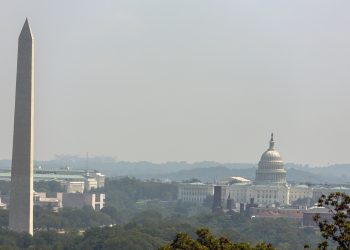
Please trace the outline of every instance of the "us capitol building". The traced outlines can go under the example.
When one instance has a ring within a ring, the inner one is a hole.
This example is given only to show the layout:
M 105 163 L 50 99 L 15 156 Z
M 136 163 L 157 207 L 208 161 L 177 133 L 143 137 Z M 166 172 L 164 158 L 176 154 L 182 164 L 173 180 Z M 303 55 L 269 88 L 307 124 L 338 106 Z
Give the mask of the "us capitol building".
M 263 205 L 270 205 L 274 204 L 278 206 L 282 206 L 289 205 L 295 201 L 307 198 L 317 201 L 322 194 L 326 195 L 332 192 L 345 192 L 350 194 L 350 189 L 342 187 L 337 188 L 333 188 L 317 186 L 310 187 L 306 185 L 291 185 L 287 184 L 286 176 L 287 172 L 285 169 L 283 160 L 280 154 L 275 147 L 275 143 L 273 134 L 271 134 L 268 149 L 262 155 L 257 167 L 255 180 L 251 181 L 241 177 L 229 177 L 222 180 L 218 183 L 213 184 L 197 183 L 180 183 L 178 187 L 178 199 L 183 201 L 201 203 L 209 196 L 214 195 L 214 186 L 222 186 L 221 196 L 222 201 L 232 200 L 235 203 L 253 203 Z
M 272 133 L 268 148 L 262 155 L 257 167 L 255 180 L 253 183 L 249 181 L 238 182 L 234 183 L 228 179 L 222 181 L 222 184 L 228 183 L 227 189 L 226 189 L 232 199 L 238 202 L 244 202 L 242 203 L 253 201 L 259 204 L 272 204 L 276 203 L 283 204 L 289 204 L 289 191 L 290 187 L 287 185 L 286 176 L 286 171 L 284 167 L 284 163 L 280 154 L 275 148 L 275 142 Z

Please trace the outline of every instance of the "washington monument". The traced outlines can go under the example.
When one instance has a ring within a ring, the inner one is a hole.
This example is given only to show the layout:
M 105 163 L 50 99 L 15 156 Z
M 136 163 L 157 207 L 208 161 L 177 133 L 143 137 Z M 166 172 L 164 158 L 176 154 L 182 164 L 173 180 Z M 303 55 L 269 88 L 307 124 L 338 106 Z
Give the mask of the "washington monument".
M 18 40 L 17 76 L 16 81 L 15 113 L 14 120 L 13 150 L 12 155 L 11 185 L 10 202 L 9 229 L 18 232 L 26 232 L 33 235 L 33 167 L 34 145 L 34 39 L 27 19 L 26 19 Z

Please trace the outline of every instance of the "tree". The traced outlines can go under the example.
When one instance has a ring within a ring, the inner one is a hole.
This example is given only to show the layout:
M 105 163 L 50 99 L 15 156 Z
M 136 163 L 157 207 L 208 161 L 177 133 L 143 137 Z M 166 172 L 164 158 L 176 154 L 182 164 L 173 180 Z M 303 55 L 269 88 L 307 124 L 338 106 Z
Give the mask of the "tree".
M 318 249 L 324 250 L 328 249 L 329 242 L 336 242 L 338 250 L 346 250 L 350 249 L 350 196 L 344 193 L 337 192 L 329 194 L 328 197 L 322 195 L 318 202 L 318 206 L 328 208 L 330 213 L 332 214 L 332 220 L 326 220 L 321 218 L 319 214 L 314 217 L 314 221 L 317 222 L 324 240 L 318 245 Z
M 175 238 L 173 242 L 164 246 L 159 249 L 162 250 L 210 250 L 268 250 L 274 250 L 271 244 L 260 243 L 255 246 L 250 246 L 250 244 L 245 242 L 239 243 L 235 243 L 231 241 L 224 237 L 216 237 L 211 234 L 208 229 L 202 228 L 204 229 L 198 229 L 196 233 L 198 238 L 194 241 L 187 233 L 178 233 Z

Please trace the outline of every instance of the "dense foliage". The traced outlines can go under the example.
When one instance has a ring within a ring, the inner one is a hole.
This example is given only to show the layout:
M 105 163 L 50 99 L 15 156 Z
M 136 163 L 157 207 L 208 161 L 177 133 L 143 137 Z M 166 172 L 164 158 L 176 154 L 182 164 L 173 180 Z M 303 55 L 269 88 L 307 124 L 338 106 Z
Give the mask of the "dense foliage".
M 315 235 L 315 231 L 310 229 L 299 229 L 297 223 L 289 220 L 281 219 L 272 220 L 270 219 L 252 220 L 238 214 L 226 215 L 222 214 L 202 213 L 190 216 L 175 212 L 175 208 L 165 216 L 162 209 L 143 210 L 136 214 L 126 223 L 111 225 L 116 220 L 120 220 L 117 210 L 109 209 L 97 212 L 85 208 L 81 210 L 65 210 L 56 214 L 48 211 L 36 210 L 35 217 L 36 232 L 33 239 L 25 239 L 33 246 L 44 246 L 48 249 L 63 249 L 56 247 L 60 246 L 64 249 L 114 249 L 148 249 L 155 249 L 170 243 L 179 232 L 195 238 L 196 228 L 209 228 L 215 235 L 219 235 L 237 243 L 248 242 L 254 245 L 264 241 L 271 243 L 277 249 L 302 249 L 306 243 L 312 243 L 315 247 L 320 238 Z M 20 247 L 24 244 L 17 240 L 19 236 L 13 235 L 13 242 L 18 242 L 15 246 Z M 64 233 L 56 233 L 57 224 L 64 229 Z M 0 248 L 6 245 L 8 241 L 0 240 Z M 86 232 L 82 234 L 77 233 L 81 228 Z M 126 248 L 121 248 L 122 244 Z
M 107 180 L 105 188 L 96 190 L 100 192 L 105 192 L 107 196 L 107 206 L 99 212 L 95 211 L 88 207 L 81 209 L 63 209 L 57 213 L 36 207 L 34 213 L 35 232 L 34 237 L 2 231 L 0 235 L 0 249 L 106 249 L 156 249 L 169 244 L 174 241 L 174 237 L 180 232 L 193 240 L 196 236 L 196 228 L 207 228 L 211 231 L 214 238 L 219 235 L 234 244 L 240 244 L 245 241 L 254 246 L 263 241 L 270 243 L 277 249 L 284 250 L 293 249 L 303 249 L 305 243 L 315 247 L 321 238 L 317 231 L 310 229 L 302 229 L 296 221 L 284 219 L 252 219 L 237 213 L 227 214 L 212 214 L 210 208 L 210 200 L 208 206 L 198 205 L 191 203 L 175 201 L 177 190 L 175 183 L 162 183 L 154 181 L 142 181 L 129 178 Z M 8 212 L 0 209 L 0 226 L 5 229 L 8 224 Z M 44 186 L 48 190 L 56 184 Z
M 160 248 L 160 250 L 179 250 L 177 249 L 186 250 L 245 250 L 274 250 L 271 244 L 259 243 L 255 246 L 251 246 L 250 244 L 246 243 L 236 243 L 231 241 L 225 237 L 216 237 L 210 233 L 208 229 L 200 229 L 196 231 L 197 236 L 197 240 L 193 240 L 188 234 L 184 233 L 178 233 L 175 238 L 172 242 Z
M 342 250 L 346 250 L 350 249 L 350 196 L 346 195 L 347 194 L 336 192 L 338 193 L 332 193 L 327 197 L 323 194 L 319 200 L 318 206 L 328 208 L 330 213 L 332 213 L 332 221 L 322 220 L 319 215 L 315 216 L 315 220 L 318 224 L 321 232 L 324 239 L 319 245 L 319 249 L 324 250 L 328 249 L 329 243 L 334 241 L 337 245 L 337 249 Z

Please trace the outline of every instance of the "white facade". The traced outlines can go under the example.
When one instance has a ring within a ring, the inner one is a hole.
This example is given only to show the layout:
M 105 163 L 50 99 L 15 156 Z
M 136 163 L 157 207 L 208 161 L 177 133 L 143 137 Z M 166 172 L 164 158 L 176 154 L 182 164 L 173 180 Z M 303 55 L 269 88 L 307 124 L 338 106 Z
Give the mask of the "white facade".
M 209 196 L 212 196 L 214 193 L 214 188 L 213 184 L 195 183 L 180 183 L 178 187 L 178 198 L 179 200 L 192 202 L 199 203 L 203 203 L 205 199 Z
M 67 181 L 63 183 L 63 185 L 67 193 L 83 193 L 84 191 L 85 186 L 85 182 L 83 181 Z
M 3 203 L 2 204 L 1 198 L 0 196 L 0 210 L 8 209 L 7 208 L 7 204 Z
M 97 189 L 98 187 L 98 181 L 94 178 L 87 178 L 85 181 L 85 190 L 89 191 L 93 189 Z
M 249 198 L 247 198 L 251 195 L 248 195 L 249 187 L 252 185 L 237 184 L 233 184 L 228 187 L 230 198 L 234 200 L 234 202 L 239 203 L 245 203 L 249 202 Z
M 258 184 L 265 184 L 269 185 L 274 184 L 287 184 L 286 179 L 286 171 L 284 167 L 284 163 L 280 154 L 275 148 L 275 142 L 272 133 L 271 138 L 269 143 L 269 147 L 262 155 L 260 160 L 258 164 L 258 168 L 256 172 L 256 176 L 255 183 Z
M 345 193 L 348 195 L 350 195 L 350 188 L 342 187 L 334 187 L 330 188 L 324 187 L 316 187 L 312 188 L 312 197 L 314 200 L 318 200 L 322 195 L 326 195 L 326 196 L 330 194 L 331 193 L 337 193 L 335 192 Z
M 311 199 L 316 201 L 323 195 L 327 195 L 338 192 L 343 193 L 350 195 L 350 188 L 342 187 L 329 187 L 315 186 L 313 187 L 305 185 L 297 185 L 293 186 L 285 185 L 266 185 L 246 184 L 239 183 L 228 186 L 230 197 L 237 203 L 249 203 L 253 197 L 254 203 L 266 205 L 274 204 L 285 205 L 291 204 L 296 201 L 300 199 Z
M 238 203 L 250 203 L 252 200 L 254 203 L 267 205 L 272 204 L 281 204 L 279 205 L 289 204 L 289 187 L 286 181 L 286 171 L 284 168 L 284 163 L 279 153 L 274 147 L 275 143 L 273 138 L 273 134 L 271 134 L 271 138 L 269 144 L 269 148 L 263 153 L 259 162 L 257 171 L 256 172 L 256 178 L 253 184 L 246 181 L 241 183 L 236 183 L 229 186 L 229 191 L 231 199 Z
M 104 175 L 99 172 L 96 171 L 94 172 L 87 173 L 89 174 L 87 175 L 95 179 L 96 181 L 97 188 L 101 188 L 104 187 L 105 181 L 105 175 Z
M 290 203 L 291 203 L 300 199 L 311 198 L 313 197 L 313 189 L 306 185 L 298 185 L 296 186 L 291 186 L 290 188 L 289 197 Z
M 248 192 L 249 196 L 249 202 L 251 198 L 253 198 L 255 203 L 262 204 L 277 204 L 284 205 L 289 204 L 289 187 L 286 185 L 252 185 Z
M 277 204 L 284 205 L 289 204 L 289 187 L 286 185 L 264 185 L 246 184 L 248 185 L 233 184 L 228 187 L 229 193 L 231 198 L 237 203 L 250 203 L 253 199 L 254 203 L 267 205 L 272 204 Z

